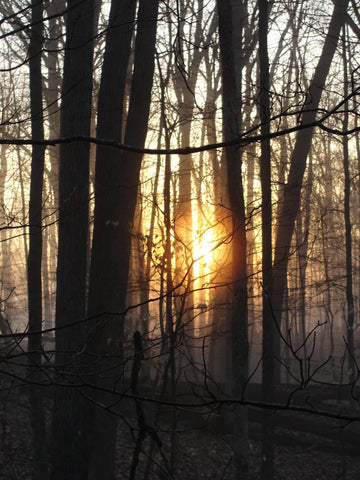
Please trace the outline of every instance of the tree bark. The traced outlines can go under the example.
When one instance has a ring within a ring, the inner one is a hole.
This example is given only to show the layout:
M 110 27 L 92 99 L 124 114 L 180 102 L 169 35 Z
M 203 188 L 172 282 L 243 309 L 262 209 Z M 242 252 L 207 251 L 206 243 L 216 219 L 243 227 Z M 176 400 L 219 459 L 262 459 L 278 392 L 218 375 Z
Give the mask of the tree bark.
M 84 346 L 84 328 L 82 323 L 75 323 L 85 318 L 86 271 L 87 259 L 88 222 L 89 145 L 85 143 L 71 143 L 60 147 L 59 184 L 59 242 L 57 276 L 56 319 L 56 354 L 57 382 L 65 386 L 56 388 L 53 421 L 53 441 L 52 480 L 77 480 L 86 478 L 87 465 L 89 460 L 86 456 L 84 432 L 82 430 L 82 418 L 83 410 L 82 398 L 73 384 L 79 381 L 79 370 L 78 355 Z M 66 39 L 61 108 L 60 133 L 62 137 L 78 135 L 90 135 L 90 124 L 92 97 L 93 57 L 94 0 L 86 0 L 80 3 L 76 0 L 69 0 L 66 18 Z
M 142 155 L 129 152 L 122 152 L 106 147 L 98 147 L 96 157 L 94 230 L 90 274 L 88 315 L 99 315 L 98 320 L 89 323 L 87 349 L 88 358 L 93 359 L 90 368 L 93 383 L 98 387 L 115 388 L 121 374 L 122 344 L 124 337 L 124 318 L 132 231 Z M 134 25 L 135 1 L 125 0 L 119 3 L 113 0 L 106 46 L 99 98 L 97 136 L 117 140 L 121 140 L 121 132 L 125 83 L 130 51 L 130 42 Z M 153 78 L 158 1 L 141 0 L 139 6 L 134 60 L 129 107 L 125 128 L 124 143 L 143 147 L 146 138 Z M 85 423 L 93 422 L 89 438 L 90 442 L 89 449 L 93 454 L 89 474 L 90 479 L 114 479 L 116 427 L 115 417 L 103 408 L 94 406 L 87 409 Z M 92 398 L 107 407 L 112 401 L 111 396 L 91 394 Z
M 27 265 L 29 324 L 28 349 L 29 378 L 35 382 L 41 381 L 41 363 L 42 357 L 41 350 L 42 334 L 34 332 L 42 332 L 42 289 L 41 274 L 42 252 L 42 200 L 45 147 L 38 145 L 32 145 L 32 156 L 30 192 L 29 213 L 29 251 Z M 38 0 L 32 0 L 32 22 L 29 52 L 30 85 L 31 123 L 32 140 L 44 140 L 41 61 L 43 26 L 42 20 L 43 14 L 43 2 Z M 30 388 L 32 440 L 34 462 L 33 479 L 47 479 L 46 432 L 43 400 L 41 393 L 34 383 Z
M 241 150 L 229 146 L 226 151 L 227 174 L 229 198 L 232 217 L 233 238 L 232 240 L 233 264 L 231 289 L 232 297 L 231 337 L 232 345 L 232 394 L 235 399 L 246 399 L 246 389 L 248 378 L 248 329 L 247 306 L 247 278 L 246 255 L 246 217 L 244 199 L 242 172 Z M 233 14 L 237 20 L 236 29 L 241 30 L 245 6 L 243 2 L 239 1 L 235 13 L 229 1 L 217 0 L 217 6 L 219 25 L 220 55 L 223 84 L 222 92 L 223 98 L 223 120 L 225 141 L 234 138 L 238 135 L 241 122 L 241 111 L 239 99 L 241 98 L 240 82 L 242 67 L 236 60 L 242 55 L 235 55 L 235 49 L 242 49 L 241 43 L 234 44 L 233 30 Z M 234 410 L 233 421 L 234 445 L 233 478 L 239 480 L 247 480 L 249 468 L 248 423 L 248 414 L 246 405 L 237 404 Z

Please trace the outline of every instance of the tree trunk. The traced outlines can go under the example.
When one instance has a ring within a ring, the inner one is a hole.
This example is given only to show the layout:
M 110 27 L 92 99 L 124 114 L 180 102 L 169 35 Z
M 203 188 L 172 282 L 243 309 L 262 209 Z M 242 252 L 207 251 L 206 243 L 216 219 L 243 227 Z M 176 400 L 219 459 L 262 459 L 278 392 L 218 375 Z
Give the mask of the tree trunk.
M 259 16 L 259 60 L 260 74 L 259 109 L 261 124 L 261 133 L 263 137 L 261 141 L 260 174 L 262 197 L 261 213 L 262 217 L 262 271 L 263 305 L 262 309 L 263 341 L 262 386 L 262 397 L 264 402 L 273 403 L 274 369 L 274 340 L 276 331 L 271 308 L 272 302 L 272 212 L 271 185 L 271 149 L 269 136 L 270 130 L 270 104 L 269 91 L 270 87 L 268 49 L 267 37 L 268 33 L 268 10 L 269 6 L 267 0 L 258 0 Z M 263 480 L 271 480 L 274 475 L 274 429 L 272 420 L 273 412 L 264 410 L 263 414 L 262 447 L 262 470 L 261 474 Z
M 124 316 L 128 276 L 132 228 L 137 197 L 137 191 L 142 155 L 99 146 L 96 159 L 94 231 L 90 273 L 88 315 L 100 315 L 97 320 L 89 323 L 87 349 L 92 380 L 97 387 L 114 388 L 121 375 L 122 347 L 124 328 Z M 122 121 L 125 83 L 130 51 L 130 42 L 134 25 L 135 2 L 125 0 L 121 3 L 114 1 L 112 5 L 107 39 L 98 105 L 98 137 L 120 140 Z M 147 130 L 154 66 L 157 11 L 158 2 L 141 0 L 139 6 L 134 65 L 129 106 L 124 139 L 126 144 L 144 147 Z M 91 465 L 89 479 L 114 479 L 116 427 L 115 417 L 103 408 L 94 406 L 87 409 L 85 424 L 93 420 L 90 436 Z M 91 392 L 91 396 L 105 406 L 112 402 L 111 396 Z
M 14 282 L 12 270 L 10 239 L 6 228 L 1 228 L 0 232 L 1 254 L 1 272 L 0 283 L 1 285 L 0 296 L 2 303 L 1 313 L 3 322 L 0 327 L 0 332 L 3 334 L 12 334 L 7 323 L 11 320 L 8 318 L 3 318 L 7 308 L 7 300 L 14 286 Z M 0 150 L 0 160 L 1 164 L 0 171 L 0 203 L 1 207 L 0 216 L 0 225 L 5 227 L 8 223 L 8 219 L 5 207 L 5 193 L 8 170 L 7 145 L 1 145 Z M 4 125 L 1 130 L 2 136 L 6 136 Z
M 227 173 L 229 198 L 232 215 L 233 238 L 232 242 L 233 260 L 232 281 L 231 285 L 232 297 L 231 339 L 232 343 L 232 395 L 236 400 L 246 399 L 246 387 L 248 379 L 248 330 L 247 307 L 247 279 L 246 256 L 246 220 L 241 163 L 241 150 L 229 146 L 226 150 Z M 240 0 L 233 11 L 229 1 L 217 0 L 217 6 L 219 25 L 220 55 L 223 83 L 223 119 L 225 140 L 234 139 L 238 134 L 240 125 L 241 113 L 239 102 L 241 95 L 240 86 L 241 64 L 235 64 L 240 55 L 234 55 L 235 49 L 242 49 L 241 43 L 235 46 L 233 34 L 233 14 L 237 21 L 236 27 L 237 32 L 242 29 L 243 12 L 244 4 Z M 248 414 L 246 405 L 237 404 L 234 409 L 233 420 L 234 445 L 233 478 L 239 480 L 246 480 L 248 476 L 249 465 L 248 426 Z
M 350 206 L 351 181 L 350 177 L 349 158 L 349 148 L 348 135 L 342 136 L 343 156 L 344 182 L 344 212 L 345 234 L 346 264 L 346 294 L 347 316 L 346 320 L 347 334 L 348 372 L 349 382 L 354 383 L 356 379 L 356 364 L 354 354 L 354 306 L 353 287 L 352 230 Z M 347 39 L 345 27 L 344 26 L 343 43 L 343 58 L 344 80 L 344 98 L 348 96 L 349 85 L 348 72 L 348 58 L 346 48 L 346 41 Z M 347 101 L 344 106 L 344 112 L 343 127 L 344 131 L 348 131 L 349 119 L 349 105 Z
M 62 45 L 60 41 L 62 29 L 62 17 L 49 19 L 49 31 L 50 35 L 47 39 L 45 45 L 48 52 L 45 57 L 44 62 L 47 68 L 47 81 L 44 90 L 44 95 L 48 116 L 50 138 L 58 138 L 60 131 L 60 115 L 59 102 L 61 91 L 61 85 L 62 81 L 59 69 L 59 52 Z M 53 192 L 54 203 L 53 206 L 56 210 L 58 206 L 58 184 L 59 162 L 59 146 L 54 146 L 49 149 L 50 165 L 49 178 L 49 182 Z M 66 8 L 65 0 L 58 0 L 55 2 L 47 2 L 46 11 L 49 16 L 60 15 Z
M 88 460 L 84 447 L 85 443 L 81 419 L 83 411 L 82 397 L 72 385 L 78 383 L 79 365 L 77 359 L 84 346 L 84 328 L 82 323 L 75 323 L 85 318 L 86 268 L 87 260 L 88 218 L 89 145 L 85 143 L 62 144 L 60 151 L 59 182 L 59 243 L 57 277 L 56 322 L 56 364 L 58 371 L 57 382 L 63 385 L 56 388 L 53 421 L 53 443 L 52 480 L 77 480 L 86 478 Z M 69 0 L 66 18 L 66 40 L 62 94 L 61 127 L 61 136 L 90 135 L 91 102 L 92 98 L 94 0 L 86 0 L 80 3 L 76 0 Z
M 175 224 L 175 236 L 176 240 L 175 255 L 176 266 L 174 278 L 174 285 L 180 285 L 176 292 L 177 315 L 182 327 L 178 333 L 188 332 L 190 336 L 194 336 L 194 292 L 193 244 L 194 243 L 193 232 L 192 195 L 193 160 L 191 155 L 181 155 L 179 165 L 179 194 L 174 216 Z M 191 128 L 195 106 L 195 90 L 201 61 L 203 57 L 204 50 L 200 48 L 195 48 L 192 56 L 187 63 L 184 57 L 184 37 L 189 36 L 184 33 L 185 18 L 188 12 L 190 1 L 180 2 L 180 15 L 179 30 L 176 43 L 177 54 L 178 68 L 173 76 L 173 80 L 178 102 L 180 133 L 180 144 L 185 146 L 190 144 Z M 202 45 L 202 38 L 203 0 L 199 0 L 197 20 L 194 35 L 194 45 Z M 189 349 L 189 356 L 193 357 L 193 352 Z M 182 311 L 182 318 L 178 317 Z M 184 71 L 186 76 L 184 80 Z M 186 274 L 185 282 L 183 281 Z
M 42 202 L 43 180 L 45 150 L 44 146 L 32 145 L 32 156 L 29 213 L 29 250 L 27 266 L 29 318 L 28 353 L 29 371 L 29 379 L 35 382 L 41 381 L 41 362 L 42 358 L 41 349 L 42 337 L 41 333 L 42 327 L 42 289 L 41 274 L 42 252 Z M 40 141 L 44 140 L 42 89 L 41 59 L 43 27 L 42 19 L 43 15 L 43 1 L 32 0 L 32 22 L 29 53 L 31 120 L 32 139 Z M 47 468 L 46 442 L 47 442 L 44 411 L 42 394 L 34 383 L 30 388 L 32 440 L 34 466 L 33 479 L 46 479 L 48 475 Z
M 300 331 L 300 344 L 302 347 L 304 363 L 306 362 L 308 349 L 308 342 L 306 342 L 306 273 L 308 261 L 309 232 L 310 226 L 311 204 L 310 206 L 313 180 L 313 164 L 312 153 L 310 150 L 309 158 L 308 177 L 305 187 L 306 191 L 304 196 L 303 207 L 299 213 L 296 229 L 296 238 L 299 282 L 299 296 L 298 300 L 299 304 L 299 313 L 298 320 Z

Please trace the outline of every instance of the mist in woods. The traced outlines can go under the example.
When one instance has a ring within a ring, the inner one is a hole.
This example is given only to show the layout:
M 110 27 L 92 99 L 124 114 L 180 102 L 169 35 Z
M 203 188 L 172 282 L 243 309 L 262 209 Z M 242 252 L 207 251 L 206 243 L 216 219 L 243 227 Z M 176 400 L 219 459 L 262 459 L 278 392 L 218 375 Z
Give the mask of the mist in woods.
M 360 387 L 359 382 L 360 246 L 360 2 L 356 0 L 273 1 L 263 0 L 110 0 L 1 0 L 0 15 L 0 479 L 64 480 L 167 479 L 299 480 L 353 480 L 360 477 Z

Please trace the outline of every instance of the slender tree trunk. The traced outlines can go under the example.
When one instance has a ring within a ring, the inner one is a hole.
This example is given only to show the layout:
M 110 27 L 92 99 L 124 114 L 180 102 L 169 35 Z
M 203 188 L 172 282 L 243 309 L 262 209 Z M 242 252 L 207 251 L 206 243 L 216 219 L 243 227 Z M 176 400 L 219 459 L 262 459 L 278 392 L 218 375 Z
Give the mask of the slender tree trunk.
M 327 241 L 325 227 L 325 223 L 323 219 L 321 221 L 321 229 L 322 235 L 321 239 L 322 245 L 322 252 L 324 269 L 324 273 L 326 285 L 326 293 L 324 294 L 325 298 L 324 304 L 325 308 L 326 319 L 329 331 L 329 353 L 332 357 L 334 354 L 335 343 L 334 336 L 334 315 L 332 305 L 333 305 L 332 301 L 331 288 L 330 265 L 329 256 L 327 250 Z M 335 359 L 333 357 L 332 362 L 333 363 Z
M 7 334 L 11 333 L 8 324 L 5 322 L 9 322 L 9 318 L 4 319 L 4 318 L 8 302 L 6 300 L 11 292 L 12 288 L 14 287 L 13 280 L 11 261 L 10 239 L 8 237 L 8 232 L 6 228 L 1 228 L 0 232 L 1 254 L 1 276 L 0 281 L 1 285 L 0 296 L 2 303 L 2 318 L 4 321 L 0 328 L 0 333 Z M 1 164 L 0 171 L 0 203 L 1 207 L 0 216 L 0 226 L 5 227 L 8 222 L 7 213 L 5 207 L 5 193 L 8 170 L 7 145 L 1 145 L 0 150 L 0 160 Z M 2 135 L 5 136 L 4 127 L 2 129 Z
M 172 400 L 174 403 L 176 400 L 176 338 L 178 333 L 177 325 L 177 321 L 174 322 L 174 316 L 176 319 L 180 312 L 176 312 L 176 316 L 173 315 L 173 282 L 172 263 L 171 240 L 172 233 L 171 218 L 171 159 L 170 155 L 166 155 L 165 162 L 164 200 L 165 244 L 164 258 L 166 267 L 166 334 L 169 358 L 170 376 Z M 171 413 L 172 423 L 172 427 L 170 451 L 170 464 L 171 474 L 174 476 L 176 464 L 177 437 L 176 433 L 177 411 L 173 406 Z M 166 148 L 170 148 L 170 142 L 168 142 Z M 164 383 L 167 383 L 167 378 L 164 378 Z
M 42 145 L 32 145 L 32 156 L 29 213 L 29 251 L 27 267 L 29 317 L 28 355 L 29 369 L 29 378 L 35 382 L 41 381 L 42 339 L 42 289 L 41 274 L 42 252 L 42 202 L 43 180 L 45 149 Z M 32 139 L 42 141 L 44 137 L 43 118 L 42 84 L 41 61 L 43 26 L 42 20 L 43 14 L 43 1 L 32 0 L 32 23 L 29 52 L 31 120 Z M 30 388 L 31 417 L 34 471 L 33 469 L 33 479 L 46 479 L 48 475 L 48 468 L 46 450 L 46 444 L 47 440 L 43 400 L 41 393 L 34 383 Z
M 256 288 L 256 281 L 254 277 L 254 261 L 256 261 L 256 246 L 253 209 L 254 209 L 254 190 L 255 168 L 257 155 L 256 154 L 256 144 L 252 143 L 247 146 L 246 151 L 247 179 L 246 183 L 247 187 L 247 192 L 246 196 L 248 223 L 247 232 L 248 257 L 247 261 L 248 267 L 248 289 L 249 293 L 248 306 L 249 325 L 250 330 L 249 353 L 250 362 L 253 348 L 254 350 L 254 343 L 252 340 L 256 330 L 256 326 L 255 297 L 254 292 Z M 249 62 L 246 63 L 246 79 L 245 83 L 246 87 L 245 96 L 244 131 L 249 131 L 254 120 L 252 119 L 253 113 L 253 106 L 254 102 L 251 101 L 252 91 L 252 77 L 253 65 Z M 249 35 L 245 36 L 247 44 L 250 40 Z M 257 105 L 255 105 L 255 110 L 259 110 Z M 250 31 L 250 25 L 246 30 Z M 258 112 L 256 111 L 256 117 L 258 117 Z
M 349 154 L 349 148 L 348 135 L 342 136 L 343 156 L 344 182 L 344 211 L 345 233 L 346 259 L 346 290 L 347 312 L 347 317 L 346 321 L 347 333 L 348 367 L 349 382 L 353 384 L 356 378 L 356 373 L 354 351 L 354 308 L 353 285 L 352 246 L 352 230 L 350 206 L 351 181 L 350 177 Z M 348 72 L 348 57 L 346 47 L 346 41 L 347 39 L 345 27 L 344 26 L 343 43 L 343 58 L 344 80 L 344 98 L 348 96 L 349 85 Z M 344 112 L 343 127 L 344 131 L 348 131 L 349 119 L 349 105 L 347 101 L 344 106 Z
M 49 248 L 49 232 L 48 227 L 44 230 L 44 241 L 43 243 L 44 247 L 42 253 L 42 280 L 43 302 L 43 314 L 44 320 L 43 325 L 45 329 L 51 328 L 53 324 L 51 316 L 52 316 L 51 301 L 51 288 L 49 262 L 49 256 L 48 252 Z
M 358 172 L 360 172 L 360 137 L 358 132 L 355 137 L 356 152 L 357 164 Z M 360 182 L 358 178 L 358 194 L 357 199 L 358 203 L 358 207 L 360 210 Z M 358 115 L 354 115 L 354 128 L 358 128 L 359 124 Z M 358 263 L 358 267 L 360 270 L 360 241 L 357 250 L 357 255 L 359 259 Z M 353 98 L 353 108 L 356 109 L 357 107 L 357 98 L 355 95 Z M 355 89 L 355 84 L 354 86 L 355 80 L 352 76 L 352 91 L 356 90 Z M 360 297 L 358 297 L 358 303 L 357 301 L 358 308 L 358 312 L 360 308 Z M 358 219 L 358 233 L 360 230 L 360 219 Z M 352 64 L 350 60 L 350 69 L 352 69 Z M 359 289 L 359 282 L 358 287 Z
M 61 91 L 61 85 L 62 81 L 59 66 L 59 50 L 62 46 L 60 42 L 62 27 L 62 17 L 54 18 L 49 19 L 49 38 L 47 38 L 45 46 L 48 51 L 45 57 L 45 64 L 47 68 L 47 80 L 44 92 L 48 116 L 50 138 L 58 138 L 60 130 L 60 112 L 59 103 Z M 58 206 L 58 185 L 59 163 L 59 146 L 54 146 L 49 149 L 50 166 L 49 173 L 49 182 L 50 186 L 53 191 L 53 197 L 54 201 L 53 206 L 56 210 Z M 58 0 L 55 2 L 47 2 L 46 11 L 49 16 L 60 15 L 66 8 L 66 4 L 65 0 Z
M 192 186 L 193 159 L 191 155 L 181 155 L 180 159 L 179 176 L 179 193 L 177 207 L 175 211 L 175 233 L 177 244 L 175 251 L 176 270 L 174 277 L 174 284 L 182 284 L 177 290 L 176 295 L 178 299 L 177 303 L 178 317 L 180 311 L 185 312 L 182 319 L 182 331 L 188 331 L 191 337 L 194 333 L 194 295 L 192 291 L 194 287 L 193 250 L 193 241 Z M 173 79 L 178 102 L 180 130 L 180 144 L 184 146 L 190 144 L 191 128 L 195 106 L 195 90 L 201 61 L 203 57 L 203 50 L 199 48 L 195 49 L 191 60 L 186 64 L 184 56 L 184 28 L 186 15 L 189 7 L 189 1 L 182 1 L 180 5 L 180 13 L 181 19 L 179 23 L 176 46 L 178 55 L 184 65 L 179 65 Z M 194 35 L 194 45 L 201 45 L 202 41 L 203 0 L 199 0 L 196 28 Z M 180 68 L 184 68 L 188 77 L 185 82 Z M 182 281 L 186 273 L 186 281 Z
M 85 479 L 89 460 L 86 456 L 84 433 L 82 429 L 82 416 L 84 409 L 82 398 L 73 384 L 79 383 L 79 353 L 84 347 L 84 325 L 75 323 L 85 318 L 86 271 L 87 267 L 89 155 L 89 145 L 85 143 L 71 143 L 60 147 L 59 186 L 59 240 L 57 278 L 56 319 L 56 353 L 57 382 L 62 385 L 56 388 L 53 418 L 53 439 L 52 480 L 74 480 Z M 62 94 L 61 121 L 61 136 L 90 135 L 90 124 L 92 97 L 94 0 L 86 0 L 79 3 L 78 0 L 69 0 L 66 18 L 66 40 Z
M 155 176 L 152 194 L 152 206 L 150 220 L 150 225 L 147 246 L 148 253 L 147 255 L 145 269 L 145 279 L 148 279 L 149 287 L 143 294 L 143 299 L 145 303 L 144 310 L 147 320 L 147 326 L 146 330 L 148 329 L 149 313 L 149 307 L 148 302 L 149 298 L 150 280 L 152 257 L 152 253 L 154 242 L 154 234 L 155 222 L 158 208 L 157 198 L 162 155 L 158 155 L 157 159 Z M 162 135 L 165 134 L 165 144 L 169 146 L 170 142 L 169 131 L 167 127 L 165 111 L 165 90 L 170 78 L 170 66 L 171 62 L 169 62 L 167 69 L 166 78 L 163 77 L 159 60 L 158 55 L 156 55 L 161 87 L 161 112 L 157 147 L 160 149 L 162 145 Z M 162 295 L 160 295 L 159 307 L 160 311 L 160 327 L 163 333 L 162 324 Z M 161 283 L 165 275 L 161 274 Z M 164 203 L 166 203 L 166 198 L 164 195 Z M 165 177 L 165 183 L 167 180 L 166 175 Z M 165 251 L 163 256 L 166 258 Z M 164 212 L 164 216 L 166 217 L 166 212 Z M 165 268 L 163 264 L 161 268 Z
M 50 138 L 58 138 L 60 134 L 60 109 L 62 78 L 62 73 L 60 69 L 61 61 L 61 51 L 64 46 L 62 39 L 62 31 L 64 24 L 64 18 L 60 14 L 66 10 L 66 0 L 57 0 L 52 2 L 45 2 L 46 15 L 53 18 L 49 19 L 47 35 L 44 44 L 46 52 L 44 55 L 44 64 L 47 70 L 43 90 L 47 113 L 46 118 L 48 125 Z M 44 310 L 45 321 L 45 325 L 48 329 L 54 326 L 54 303 L 53 299 L 55 289 L 54 285 L 56 265 L 57 251 L 56 239 L 58 234 L 58 224 L 59 190 L 58 186 L 59 170 L 60 146 L 56 145 L 47 150 L 49 157 L 49 166 L 47 170 L 48 190 L 46 197 L 47 214 L 52 216 L 47 218 L 50 224 L 47 228 L 47 233 L 44 237 L 46 248 L 44 248 L 44 254 L 48 256 L 48 280 L 45 279 L 45 271 L 43 275 L 44 285 L 48 289 L 43 289 L 44 293 L 49 293 L 49 296 L 44 298 L 44 304 L 46 312 Z M 45 259 L 43 259 L 43 264 L 45 267 Z
M 175 271 L 174 281 L 175 285 L 180 285 L 176 292 L 177 316 L 183 311 L 184 315 L 180 322 L 183 324 L 182 332 L 188 332 L 192 337 L 194 329 L 193 319 L 194 317 L 194 296 L 192 292 L 194 285 L 194 271 L 192 263 L 193 259 L 193 230 L 192 197 L 192 183 L 193 161 L 191 155 L 184 155 L 180 157 L 179 180 L 179 193 L 177 201 L 177 206 L 175 210 L 175 235 L 177 245 L 175 249 L 176 270 Z M 191 119 L 186 116 L 185 123 L 181 126 L 180 145 L 190 145 Z M 190 101 L 191 117 L 193 108 L 191 104 L 195 101 L 191 95 L 184 95 L 182 101 L 184 106 L 188 106 Z M 187 278 L 183 282 L 185 274 Z M 188 112 L 187 107 L 185 111 Z
M 262 378 L 262 397 L 264 402 L 273 403 L 274 373 L 275 364 L 274 351 L 274 339 L 277 334 L 272 313 L 272 210 L 271 187 L 271 148 L 268 136 L 270 132 L 270 92 L 269 65 L 267 40 L 268 30 L 268 10 L 269 6 L 267 0 L 258 0 L 259 16 L 259 57 L 260 75 L 259 108 L 261 124 L 261 133 L 263 137 L 261 141 L 260 175 L 262 194 L 262 266 L 263 300 L 263 355 Z M 273 412 L 264 410 L 263 414 L 262 480 L 271 480 L 274 475 L 274 457 Z
M 324 138 L 322 147 L 326 161 L 324 166 L 325 170 L 325 192 L 324 205 L 321 214 L 321 245 L 325 278 L 326 286 L 324 305 L 325 311 L 329 334 L 329 354 L 332 355 L 331 363 L 335 368 L 335 359 L 334 355 L 335 351 L 334 320 L 335 316 L 334 309 L 334 305 L 331 288 L 332 269 L 331 252 L 329 249 L 329 241 L 328 236 L 332 227 L 332 222 L 327 225 L 326 218 L 327 215 L 332 215 L 334 199 L 334 189 L 333 184 L 334 172 L 332 168 L 333 161 L 333 156 L 331 152 L 329 135 Z
M 303 211 L 300 211 L 297 223 L 296 233 L 297 245 L 297 256 L 299 273 L 299 316 L 300 338 L 300 343 L 302 346 L 304 362 L 307 357 L 308 346 L 306 340 L 306 274 L 308 259 L 308 243 L 310 224 L 311 205 L 310 205 L 312 189 L 313 175 L 313 164 L 312 153 L 311 150 L 309 155 L 308 178 L 305 188 L 306 188 L 303 205 Z
M 18 147 L 17 150 L 17 155 L 19 175 L 20 185 L 21 196 L 22 212 L 22 217 L 23 225 L 26 225 L 26 215 L 27 207 L 25 199 L 25 190 L 23 174 L 23 166 L 20 147 Z M 23 243 L 25 259 L 28 259 L 28 249 L 29 251 L 27 239 L 26 229 L 24 226 L 23 233 Z

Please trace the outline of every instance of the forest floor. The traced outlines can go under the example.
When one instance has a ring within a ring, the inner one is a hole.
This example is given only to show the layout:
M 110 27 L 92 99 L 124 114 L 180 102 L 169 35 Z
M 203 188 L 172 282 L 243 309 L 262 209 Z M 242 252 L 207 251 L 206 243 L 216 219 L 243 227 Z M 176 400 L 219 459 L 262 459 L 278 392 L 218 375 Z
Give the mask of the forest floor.
M 275 466 L 277 480 L 360 480 L 360 441 L 356 442 L 350 454 L 346 454 L 347 449 L 343 442 L 345 430 L 340 429 L 334 421 L 329 431 L 336 432 L 329 439 L 320 431 L 321 435 L 293 429 L 276 427 Z M 231 480 L 232 436 L 227 432 L 226 421 L 220 417 L 215 421 L 194 422 L 187 418 L 178 423 L 175 436 L 166 414 L 157 431 L 163 445 L 162 451 L 170 464 L 171 460 L 171 444 L 175 452 L 175 480 L 196 480 L 200 479 L 223 480 Z M 23 388 L 7 388 L 2 390 L 0 397 L 0 480 L 27 480 L 31 478 L 30 425 L 28 398 Z M 127 406 L 124 417 L 119 419 L 116 471 L 118 480 L 128 479 L 137 435 L 137 422 L 132 409 Z M 149 454 L 151 446 L 148 438 L 143 445 L 143 451 L 140 455 L 136 478 L 143 479 L 150 455 L 152 459 L 149 479 L 161 479 L 170 478 L 163 474 L 165 463 L 160 451 L 156 448 Z M 261 429 L 258 421 L 250 421 L 250 480 L 260 480 L 261 452 Z M 303 417 L 302 424 L 313 423 L 312 418 Z M 352 435 L 360 440 L 357 430 Z M 51 399 L 48 403 L 49 414 L 51 409 Z M 359 448 L 358 455 L 355 448 Z

